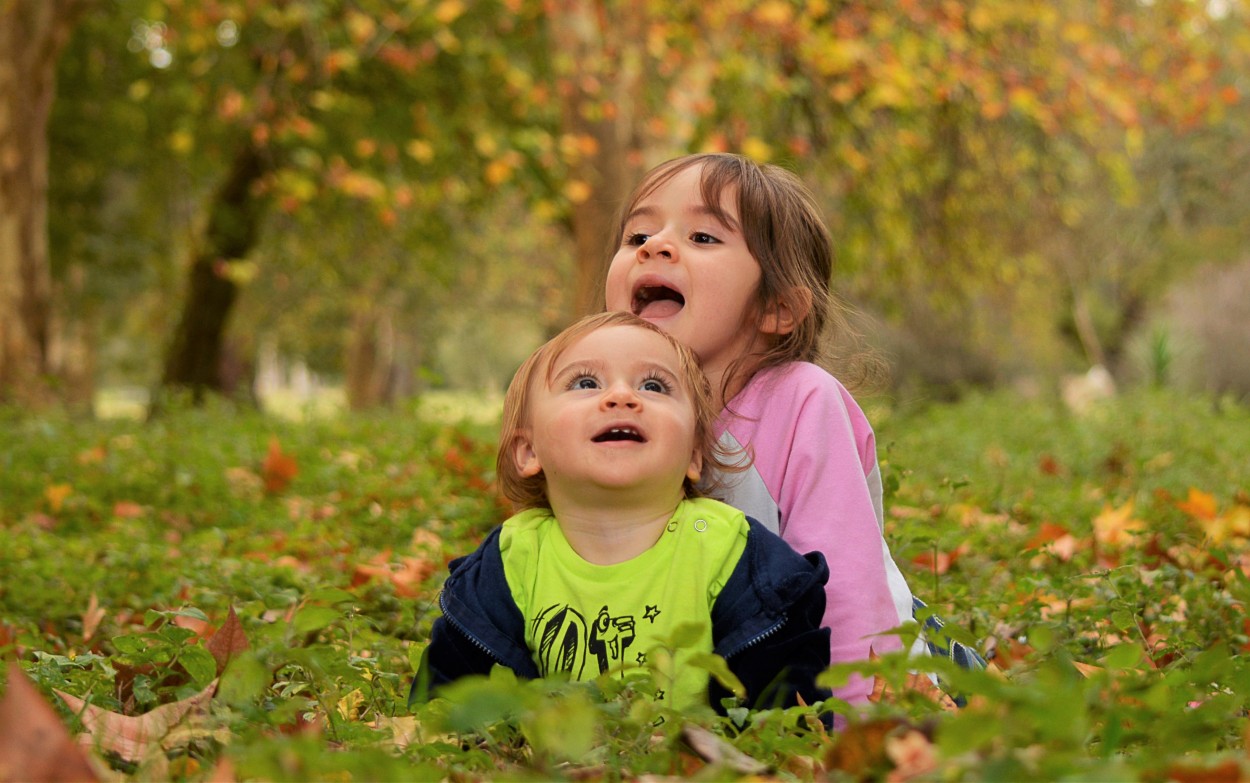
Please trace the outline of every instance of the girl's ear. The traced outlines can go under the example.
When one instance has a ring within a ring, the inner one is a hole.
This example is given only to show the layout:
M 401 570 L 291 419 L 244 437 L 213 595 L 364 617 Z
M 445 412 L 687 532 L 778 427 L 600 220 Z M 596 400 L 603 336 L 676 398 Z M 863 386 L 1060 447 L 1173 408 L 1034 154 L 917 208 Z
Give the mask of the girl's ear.
M 760 322 L 760 332 L 767 334 L 782 335 L 789 334 L 809 315 L 812 305 L 812 293 L 808 288 L 796 286 L 790 290 L 790 296 L 777 298 L 765 312 Z
M 529 430 L 523 429 L 514 434 L 512 442 L 513 460 L 519 475 L 524 478 L 529 478 L 537 475 L 542 469 L 540 460 L 533 448 Z

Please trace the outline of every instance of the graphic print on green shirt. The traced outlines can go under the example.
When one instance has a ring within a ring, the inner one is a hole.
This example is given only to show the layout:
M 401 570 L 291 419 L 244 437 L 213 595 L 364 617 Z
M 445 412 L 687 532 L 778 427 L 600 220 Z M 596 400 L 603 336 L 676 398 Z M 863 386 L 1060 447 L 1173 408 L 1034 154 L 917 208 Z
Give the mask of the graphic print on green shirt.
M 711 608 L 745 548 L 748 525 L 741 512 L 711 499 L 682 501 L 656 544 L 639 556 L 622 563 L 605 566 L 588 563 L 571 548 L 548 509 L 527 510 L 505 521 L 499 541 L 505 573 L 513 598 L 526 621 L 526 643 L 543 677 L 561 672 L 576 680 L 591 680 L 603 674 L 622 676 L 649 664 L 656 670 L 657 697 L 678 708 L 706 702 L 707 672 L 688 663 L 693 654 L 712 652 Z M 650 656 L 659 648 L 668 648 L 676 637 L 687 643 L 671 655 Z

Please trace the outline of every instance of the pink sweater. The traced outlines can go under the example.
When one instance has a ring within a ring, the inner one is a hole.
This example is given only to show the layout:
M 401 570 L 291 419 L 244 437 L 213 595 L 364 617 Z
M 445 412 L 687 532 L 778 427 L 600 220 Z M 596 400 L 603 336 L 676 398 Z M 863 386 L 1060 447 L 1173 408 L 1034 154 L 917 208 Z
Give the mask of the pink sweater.
M 722 498 L 777 533 L 798 552 L 821 551 L 830 568 L 824 622 L 831 630 L 831 662 L 862 661 L 874 650 L 880 653 L 901 648 L 897 635 L 874 636 L 912 620 L 912 595 L 888 548 L 883 535 L 882 485 L 872 428 L 854 398 L 836 378 L 812 363 L 794 363 L 759 371 L 721 413 L 715 430 L 722 443 L 731 448 L 745 447 L 754 460 L 750 470 L 730 477 Z M 853 703 L 867 701 L 872 681 L 856 677 L 834 695 Z

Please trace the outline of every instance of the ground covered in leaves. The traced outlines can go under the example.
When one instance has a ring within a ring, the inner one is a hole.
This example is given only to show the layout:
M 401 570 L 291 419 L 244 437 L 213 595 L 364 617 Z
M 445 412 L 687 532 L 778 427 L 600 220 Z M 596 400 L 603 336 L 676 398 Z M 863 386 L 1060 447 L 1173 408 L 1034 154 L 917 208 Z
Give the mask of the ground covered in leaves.
M 1231 403 L 1135 392 L 1077 416 L 1057 405 L 1001 395 L 913 411 L 872 407 L 887 484 L 889 540 L 917 595 L 946 618 L 951 635 L 984 651 L 995 665 L 990 673 L 966 673 L 932 660 L 928 665 L 967 706 L 954 711 L 911 673 L 915 663 L 888 657 L 858 667 L 878 677 L 878 700 L 836 733 L 825 732 L 806 710 L 667 716 L 620 684 L 519 683 L 505 676 L 458 684 L 450 698 L 409 709 L 406 692 L 430 630 L 447 558 L 469 551 L 504 512 L 492 494 L 492 429 L 432 422 L 417 411 L 298 424 L 218 409 L 171 412 L 151 423 L 83 421 L 0 411 L 0 655 L 8 666 L 0 709 L 0 781 L 63 777 L 111 780 L 656 779 L 664 776 L 847 779 L 1224 781 L 1250 778 L 1246 713 L 1250 692 L 1250 411 Z

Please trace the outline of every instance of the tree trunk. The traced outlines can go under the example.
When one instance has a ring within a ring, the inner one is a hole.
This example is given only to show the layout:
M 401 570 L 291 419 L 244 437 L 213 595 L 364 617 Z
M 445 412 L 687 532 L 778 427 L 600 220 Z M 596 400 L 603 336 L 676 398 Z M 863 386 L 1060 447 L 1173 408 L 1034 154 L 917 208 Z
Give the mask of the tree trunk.
M 30 2 L 0 2 L 0 402 L 34 405 L 50 399 L 47 381 L 51 298 L 51 279 L 48 255 L 47 220 L 48 162 L 47 124 L 55 92 L 56 63 L 78 17 L 87 4 L 84 0 L 45 0 Z
M 616 231 L 614 221 L 623 199 L 641 172 L 641 115 L 637 109 L 643 56 L 636 48 L 644 40 L 642 12 L 628 4 L 622 8 L 611 0 L 548 0 L 548 15 L 557 47 L 578 70 L 564 75 L 560 88 L 563 132 L 579 140 L 580 155 L 571 163 L 569 197 L 572 203 L 571 224 L 575 254 L 574 317 L 603 309 L 603 283 Z
M 238 286 L 229 275 L 229 262 L 243 259 L 257 242 L 264 204 L 254 189 L 269 167 L 261 151 L 250 143 L 245 143 L 236 155 L 227 178 L 210 203 L 210 213 L 205 235 L 192 263 L 182 313 L 167 353 L 162 383 L 164 387 L 189 389 L 196 404 L 201 402 L 208 391 L 223 392 L 225 388 L 222 370 L 223 348 L 228 320 L 238 294 Z

